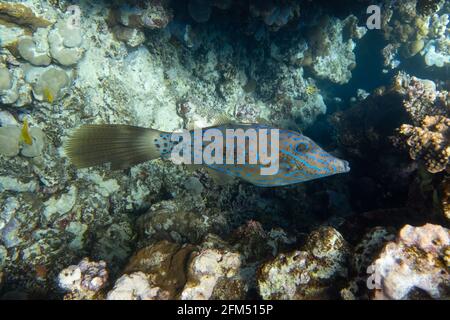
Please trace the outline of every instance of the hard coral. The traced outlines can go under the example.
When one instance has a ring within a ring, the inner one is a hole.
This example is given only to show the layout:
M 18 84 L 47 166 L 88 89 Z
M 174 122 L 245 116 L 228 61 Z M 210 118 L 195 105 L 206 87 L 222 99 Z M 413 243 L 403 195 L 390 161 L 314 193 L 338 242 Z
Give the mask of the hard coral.
M 130 7 L 126 5 L 121 6 L 118 11 L 113 13 L 116 17 L 119 23 L 125 26 L 133 28 L 163 29 L 172 19 L 173 15 L 171 10 L 167 5 L 167 1 L 151 0 L 140 6 Z
M 399 2 L 394 5 L 390 0 L 385 0 L 383 4 L 382 29 L 384 36 L 390 43 L 382 51 L 387 51 L 389 46 L 398 48 L 403 58 L 409 58 L 419 53 L 424 57 L 424 62 L 429 66 L 433 66 L 442 67 L 450 62 L 450 55 L 448 55 L 448 50 L 441 48 L 442 44 L 449 41 L 448 33 L 445 32 L 448 24 L 448 10 L 445 6 L 445 1 L 421 0 L 407 0 Z M 394 64 L 385 60 L 385 66 L 393 69 L 397 67 L 399 63 Z
M 24 37 L 19 39 L 17 48 L 20 54 L 24 59 L 28 61 L 34 65 L 41 66 L 46 66 L 51 63 L 51 59 L 49 53 L 44 51 L 40 51 L 37 46 L 35 42 L 29 37 Z
M 342 84 L 347 83 L 352 76 L 351 71 L 356 67 L 356 59 L 353 51 L 356 45 L 351 37 L 360 38 L 366 33 L 366 27 L 357 27 L 357 18 L 351 15 L 343 20 L 336 18 L 326 18 L 321 21 L 319 25 L 314 28 L 310 31 L 309 40 L 311 48 L 311 52 L 313 57 L 312 70 L 319 78 L 325 78 L 335 83 Z M 349 33 L 350 38 L 345 38 L 344 34 Z
M 311 233 L 302 251 L 296 251 L 285 254 L 280 254 L 274 259 L 264 264 L 261 269 L 258 278 L 259 292 L 264 299 L 321 299 L 332 298 L 337 295 L 339 279 L 344 279 L 347 275 L 347 270 L 348 260 L 350 256 L 349 246 L 340 234 L 334 229 L 330 227 L 323 227 Z
M 187 282 L 180 296 L 182 300 L 193 300 L 216 299 L 240 299 L 244 298 L 245 292 L 245 286 L 242 280 L 239 276 L 241 264 L 241 259 L 239 253 L 213 249 L 204 249 L 197 255 L 193 259 L 189 266 L 187 276 Z
M 75 300 L 86 299 L 93 299 L 105 285 L 108 278 L 108 273 L 106 269 L 106 265 L 104 261 L 95 262 L 91 261 L 87 258 L 83 258 L 78 265 L 72 265 L 61 271 L 58 277 L 58 283 L 61 289 L 70 292 L 65 295 L 65 299 Z
M 407 225 L 401 229 L 396 242 L 390 242 L 386 244 L 378 259 L 374 261 L 373 268 L 374 274 L 376 278 L 376 289 L 374 293 L 374 299 L 405 299 L 417 297 L 421 297 L 425 294 L 429 297 L 436 299 L 449 299 L 450 277 L 448 266 L 450 239 L 450 231 L 447 229 L 438 225 L 427 224 L 421 227 L 414 227 Z
M 450 119 L 443 116 L 425 116 L 420 127 L 413 127 L 415 126 L 405 124 L 401 126 L 399 131 L 401 135 L 408 137 L 407 144 L 409 147 L 409 153 L 412 159 L 422 159 L 425 163 L 426 169 L 433 174 L 445 170 L 448 164 L 450 155 Z
M 46 27 L 52 24 L 51 22 L 44 18 L 37 15 L 27 6 L 23 4 L 19 3 L 10 3 L 1 1 L 0 6 L 0 19 L 19 25 L 27 26 L 33 29 Z
M 135 273 L 123 275 L 117 280 L 115 285 L 113 289 L 108 293 L 106 299 L 109 300 L 166 300 L 168 296 L 167 292 L 158 287 L 151 287 L 149 283 L 146 275 L 142 272 L 135 272 Z
M 438 91 L 434 82 L 427 80 L 409 76 L 403 73 L 399 73 L 394 80 L 394 89 L 398 92 L 405 95 L 403 105 L 414 123 L 417 124 L 421 123 L 425 116 L 440 115 L 445 115 L 449 111 L 449 104 L 450 98 L 447 91 Z

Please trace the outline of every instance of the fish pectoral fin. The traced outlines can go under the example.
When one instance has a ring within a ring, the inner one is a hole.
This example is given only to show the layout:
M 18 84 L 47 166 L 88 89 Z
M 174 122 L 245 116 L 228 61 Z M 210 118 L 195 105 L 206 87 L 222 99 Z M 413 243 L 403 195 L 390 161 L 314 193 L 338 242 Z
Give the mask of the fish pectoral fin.
M 234 177 L 218 171 L 211 168 L 206 168 L 206 170 L 208 173 L 208 174 L 213 180 L 216 184 L 221 185 L 226 185 L 234 182 L 235 178 Z

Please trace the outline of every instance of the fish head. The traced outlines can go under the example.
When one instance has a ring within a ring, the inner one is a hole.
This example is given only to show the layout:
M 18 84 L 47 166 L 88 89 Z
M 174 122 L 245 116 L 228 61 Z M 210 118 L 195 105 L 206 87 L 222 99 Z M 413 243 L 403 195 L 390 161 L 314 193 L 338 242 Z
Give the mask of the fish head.
M 281 139 L 280 150 L 281 157 L 280 166 L 282 168 L 286 171 L 285 176 L 300 182 L 314 179 L 336 174 L 348 172 L 350 169 L 349 163 L 346 161 L 335 157 L 321 148 L 319 145 L 309 138 L 299 133 L 291 132 L 287 135 L 286 135 Z

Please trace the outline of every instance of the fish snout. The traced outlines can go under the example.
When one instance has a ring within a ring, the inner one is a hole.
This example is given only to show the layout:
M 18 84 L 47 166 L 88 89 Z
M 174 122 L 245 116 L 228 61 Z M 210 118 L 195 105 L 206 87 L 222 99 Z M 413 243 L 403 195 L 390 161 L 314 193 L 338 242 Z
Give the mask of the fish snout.
M 348 161 L 337 158 L 334 158 L 332 162 L 332 167 L 335 174 L 341 173 L 345 173 L 350 171 L 350 166 Z
M 344 160 L 340 160 L 342 169 L 340 170 L 342 173 L 349 172 L 350 170 L 350 166 L 348 161 Z
M 349 172 L 350 170 L 350 163 L 347 162 L 349 161 L 342 160 L 342 161 L 344 164 L 344 172 Z

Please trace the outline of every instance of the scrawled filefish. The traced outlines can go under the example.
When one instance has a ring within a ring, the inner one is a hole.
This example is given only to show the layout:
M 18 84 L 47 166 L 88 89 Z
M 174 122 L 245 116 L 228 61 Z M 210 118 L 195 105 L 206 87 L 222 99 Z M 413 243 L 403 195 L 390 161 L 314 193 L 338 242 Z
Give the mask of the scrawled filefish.
M 106 163 L 110 163 L 112 169 L 123 169 L 139 163 L 158 158 L 169 159 L 173 149 L 182 139 L 172 139 L 174 134 L 178 133 L 165 132 L 152 129 L 125 125 L 84 125 L 76 130 L 69 138 L 65 145 L 65 152 L 73 164 L 79 168 L 89 167 Z M 267 164 L 249 164 L 247 151 L 245 164 L 227 164 L 225 160 L 220 164 L 215 163 L 202 165 L 226 175 L 240 178 L 255 185 L 268 187 L 293 184 L 350 171 L 348 162 L 335 157 L 325 151 L 309 138 L 297 132 L 279 129 L 277 168 L 276 174 L 266 175 L 261 174 L 261 167 L 267 167 Z M 200 129 L 204 132 L 209 129 L 217 129 L 225 135 L 227 129 L 253 129 L 258 133 L 267 134 L 274 128 L 266 125 L 256 124 L 229 124 Z M 194 137 L 194 129 L 190 133 L 193 145 Z M 202 146 L 206 147 L 210 142 L 202 141 Z M 268 144 L 272 143 L 269 137 Z M 225 156 L 226 149 L 222 152 Z M 266 149 L 270 151 L 270 146 Z

